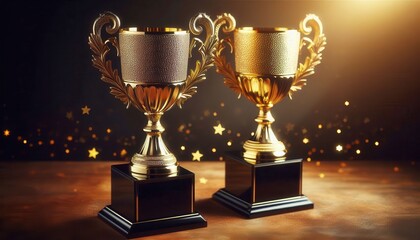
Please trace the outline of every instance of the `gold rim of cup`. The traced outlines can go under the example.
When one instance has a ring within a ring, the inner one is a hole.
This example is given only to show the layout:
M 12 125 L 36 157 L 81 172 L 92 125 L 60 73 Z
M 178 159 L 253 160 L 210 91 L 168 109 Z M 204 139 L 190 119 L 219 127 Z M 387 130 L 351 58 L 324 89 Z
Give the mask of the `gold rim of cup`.
M 166 27 L 128 27 L 126 28 L 122 28 L 120 29 L 120 33 L 125 34 L 138 34 L 142 35 L 153 34 L 177 34 L 175 35 L 182 34 L 187 34 L 190 32 L 189 31 L 181 29 L 182 28 Z

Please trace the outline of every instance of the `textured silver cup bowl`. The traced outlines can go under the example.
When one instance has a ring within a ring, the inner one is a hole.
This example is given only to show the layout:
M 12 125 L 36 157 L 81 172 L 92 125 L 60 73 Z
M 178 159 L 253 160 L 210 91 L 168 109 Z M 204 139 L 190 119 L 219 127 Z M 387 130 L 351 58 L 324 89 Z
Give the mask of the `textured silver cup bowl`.
M 235 29 L 234 36 L 235 60 L 236 72 L 243 74 L 262 75 L 292 75 L 296 73 L 299 54 L 300 36 L 300 32 L 296 30 L 288 30 L 285 28 L 260 28 L 244 27 L 244 28 Z
M 121 63 L 122 77 L 125 82 L 133 84 L 146 83 L 172 83 L 185 81 L 187 76 L 189 47 L 190 41 L 190 35 L 188 31 L 184 31 L 176 28 L 148 28 L 144 29 L 134 28 L 122 28 L 119 33 L 119 43 Z

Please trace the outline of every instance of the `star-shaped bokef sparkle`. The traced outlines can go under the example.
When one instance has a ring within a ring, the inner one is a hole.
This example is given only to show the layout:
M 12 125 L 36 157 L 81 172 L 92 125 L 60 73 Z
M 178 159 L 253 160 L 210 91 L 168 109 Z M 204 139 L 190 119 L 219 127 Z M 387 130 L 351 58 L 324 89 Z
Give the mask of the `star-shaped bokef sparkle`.
M 81 108 L 83 116 L 85 114 L 89 115 L 91 108 L 90 108 L 86 105 L 82 108 Z
M 6 136 L 6 137 L 10 135 L 10 131 L 7 129 L 5 130 L 4 131 L 4 136 Z
M 198 149 L 197 151 L 192 153 L 193 157 L 193 161 L 201 161 L 201 157 L 203 157 L 203 154 L 200 153 Z
M 220 123 L 216 126 L 213 126 L 214 130 L 215 130 L 214 134 L 218 134 L 222 135 L 224 130 L 225 130 L 225 127 L 224 129 Z
M 99 153 L 96 149 L 95 147 L 90 150 L 88 150 L 89 154 L 89 157 L 96 159 L 96 157 Z

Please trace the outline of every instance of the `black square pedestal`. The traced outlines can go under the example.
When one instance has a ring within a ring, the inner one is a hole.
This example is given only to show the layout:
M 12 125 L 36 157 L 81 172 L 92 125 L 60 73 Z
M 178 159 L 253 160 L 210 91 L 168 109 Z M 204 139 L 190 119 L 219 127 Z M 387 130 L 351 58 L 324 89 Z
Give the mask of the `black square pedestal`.
M 120 165 L 113 165 L 111 168 L 111 205 L 104 207 L 98 214 L 98 216 L 128 238 L 158 234 L 195 228 L 206 227 L 208 222 L 198 213 L 194 211 L 194 174 L 186 169 L 179 167 L 177 175 L 169 177 L 159 177 L 139 180 L 131 175 L 129 163 Z
M 218 190 L 213 196 L 214 199 L 229 207 L 243 215 L 249 218 L 253 218 L 281 213 L 290 212 L 308 209 L 312 209 L 314 205 L 307 197 L 302 194 L 302 159 L 290 159 L 280 162 L 250 164 L 243 159 L 242 152 L 237 151 L 225 153 L 225 188 Z

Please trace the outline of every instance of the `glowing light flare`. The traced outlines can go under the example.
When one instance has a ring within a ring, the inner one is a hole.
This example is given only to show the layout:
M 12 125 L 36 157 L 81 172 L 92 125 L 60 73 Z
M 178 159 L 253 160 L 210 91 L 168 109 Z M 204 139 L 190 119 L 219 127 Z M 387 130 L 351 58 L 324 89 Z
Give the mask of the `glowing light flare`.
M 199 179 L 199 182 L 202 184 L 206 184 L 208 181 L 206 178 L 202 177 Z
M 6 137 L 10 136 L 10 132 L 7 128 L 5 131 L 4 129 L 4 136 Z
M 309 139 L 307 138 L 305 138 L 301 141 L 305 144 L 308 144 L 309 143 Z
M 345 106 L 349 106 L 350 104 L 350 102 L 349 101 L 345 101 L 344 104 Z
M 218 150 L 216 148 L 212 148 L 211 152 L 212 151 L 214 153 Z
M 112 131 L 110 128 L 107 128 L 106 131 L 109 135 Z
M 399 167 L 395 166 L 393 169 L 394 172 L 399 172 L 400 171 Z
M 336 147 L 336 151 L 341 152 L 343 150 L 343 146 L 341 145 L 337 145 Z
M 185 146 L 181 146 L 180 148 L 183 152 L 186 148 Z
M 357 149 L 356 152 L 356 154 L 359 154 L 357 155 L 361 154 L 361 150 L 359 149 Z
M 375 141 L 374 145 L 377 146 L 379 146 L 379 142 L 377 141 Z
M 122 157 L 126 156 L 128 152 L 127 153 L 126 149 L 122 149 L 120 152 L 120 156 Z
M 342 132 L 342 130 L 340 129 L 338 129 L 336 130 L 337 134 L 341 134 Z
M 313 160 L 309 157 L 305 160 L 307 160 L 307 162 L 311 162 Z
M 318 124 L 318 129 L 322 129 L 323 127 L 323 125 L 322 124 Z
M 227 144 L 227 146 L 232 146 L 232 142 L 230 141 L 228 141 Z
M 320 173 L 319 176 L 321 178 L 325 178 L 325 174 L 324 173 Z

